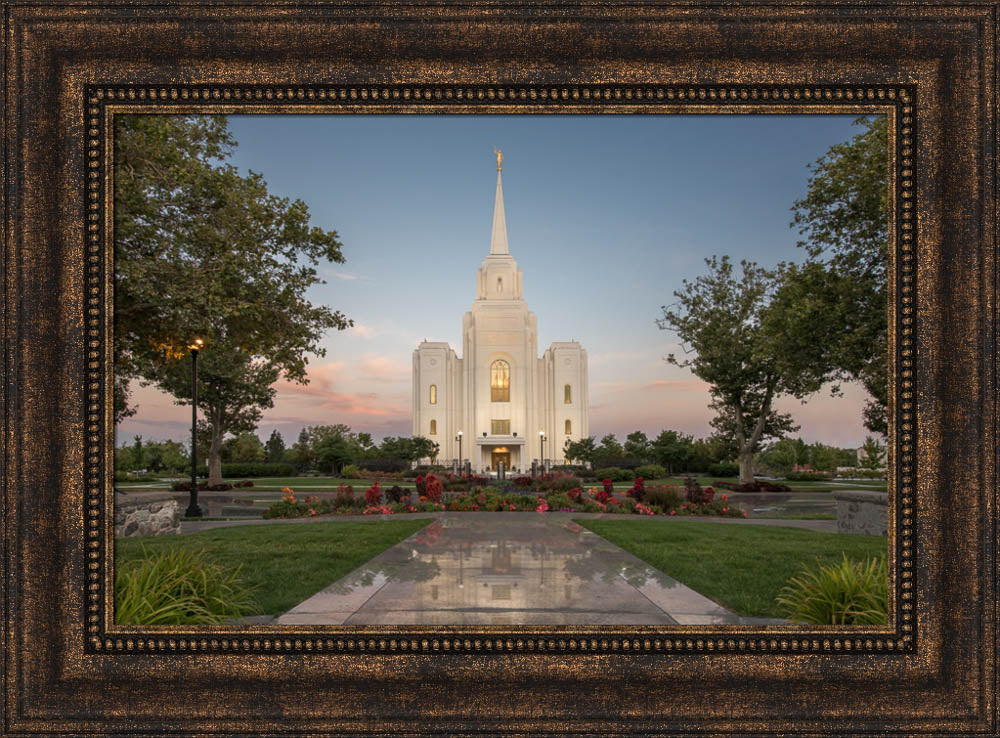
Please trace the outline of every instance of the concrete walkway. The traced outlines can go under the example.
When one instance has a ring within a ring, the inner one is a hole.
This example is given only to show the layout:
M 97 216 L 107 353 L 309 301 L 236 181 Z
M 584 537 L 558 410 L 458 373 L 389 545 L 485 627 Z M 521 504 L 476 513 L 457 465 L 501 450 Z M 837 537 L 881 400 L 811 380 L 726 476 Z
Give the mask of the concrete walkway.
M 429 526 L 378 556 L 277 618 L 280 624 L 398 625 L 403 624 L 572 624 L 781 624 L 781 620 L 739 617 L 611 543 L 573 523 L 571 518 L 589 516 L 555 513 L 440 513 Z M 777 522 L 828 522 L 824 521 L 772 521 Z

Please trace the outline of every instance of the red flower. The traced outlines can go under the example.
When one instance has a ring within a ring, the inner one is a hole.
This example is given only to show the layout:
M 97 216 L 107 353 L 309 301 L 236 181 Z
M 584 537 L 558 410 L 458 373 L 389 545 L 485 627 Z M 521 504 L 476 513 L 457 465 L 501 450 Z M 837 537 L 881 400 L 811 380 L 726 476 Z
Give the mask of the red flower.
M 676 510 L 671 510 L 670 513 L 671 517 L 672 516 L 676 515 Z

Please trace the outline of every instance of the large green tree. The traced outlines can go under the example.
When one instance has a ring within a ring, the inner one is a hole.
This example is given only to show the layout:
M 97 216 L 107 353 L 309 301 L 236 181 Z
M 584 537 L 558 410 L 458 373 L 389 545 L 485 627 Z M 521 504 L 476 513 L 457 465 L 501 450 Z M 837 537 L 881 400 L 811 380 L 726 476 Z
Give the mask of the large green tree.
M 589 436 L 575 441 L 567 438 L 564 444 L 564 456 L 568 461 L 586 464 L 592 463 L 594 457 L 597 452 L 597 446 L 593 436 Z
M 206 340 L 199 357 L 199 392 L 205 408 L 204 420 L 209 436 L 209 484 L 221 481 L 220 451 L 225 435 L 254 429 L 264 409 L 273 406 L 273 383 L 279 378 L 305 384 L 308 355 L 325 355 L 320 340 L 330 328 L 344 329 L 352 324 L 344 315 L 325 306 L 314 305 L 305 297 L 309 288 L 321 283 L 316 267 L 323 262 L 344 262 L 337 233 L 310 226 L 308 208 L 302 201 L 272 196 L 262 176 L 252 171 L 244 175 L 226 161 L 235 145 L 222 116 L 127 116 L 120 119 L 116 131 L 115 344 L 119 418 L 127 411 L 127 381 L 138 377 L 172 394 L 183 405 L 192 399 L 187 344 L 196 336 Z
M 820 276 L 826 284 L 821 293 L 830 326 L 836 329 L 829 342 L 832 356 L 843 378 L 860 381 L 870 395 L 863 413 L 865 427 L 887 436 L 888 348 L 887 328 L 888 304 L 888 141 L 886 116 L 858 118 L 855 122 L 863 129 L 849 141 L 832 147 L 810 167 L 811 172 L 806 197 L 794 203 L 792 226 L 798 229 L 803 238 L 799 245 L 806 249 L 811 260 L 822 268 Z
M 802 399 L 820 389 L 832 374 L 823 341 L 822 315 L 801 299 L 798 282 L 788 282 L 787 276 L 798 268 L 787 264 L 770 271 L 751 262 L 741 262 L 741 273 L 737 274 L 729 258 L 706 258 L 707 273 L 692 281 L 684 280 L 682 289 L 675 291 L 676 303 L 662 308 L 663 316 L 657 322 L 660 328 L 675 331 L 685 355 L 668 354 L 667 362 L 688 369 L 709 384 L 716 416 L 713 425 L 723 439 L 730 439 L 738 457 L 741 483 L 753 481 L 753 456 L 765 439 L 778 437 L 795 427 L 789 415 L 775 411 L 773 401 L 782 395 Z
M 669 477 L 686 466 L 692 455 L 694 441 L 693 437 L 673 430 L 664 430 L 651 442 L 651 452 L 655 460 L 666 468 Z

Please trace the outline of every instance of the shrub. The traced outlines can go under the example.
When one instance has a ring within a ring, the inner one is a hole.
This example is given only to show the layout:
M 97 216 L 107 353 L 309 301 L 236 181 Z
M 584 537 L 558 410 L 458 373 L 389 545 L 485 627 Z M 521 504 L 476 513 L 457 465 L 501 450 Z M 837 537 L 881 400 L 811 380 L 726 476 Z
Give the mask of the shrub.
M 389 500 L 395 503 L 403 502 L 405 500 L 409 499 L 409 492 L 397 485 L 393 485 L 386 493 Z
M 721 477 L 738 477 L 740 473 L 739 464 L 724 462 L 710 464 L 708 471 L 710 476 Z
M 366 490 L 365 497 L 368 506 L 375 506 L 379 504 L 382 496 L 380 483 L 376 481 Z
M 360 460 L 356 463 L 363 469 L 373 472 L 401 473 L 410 468 L 410 464 L 406 460 L 395 457 L 376 457 L 378 458 Z
M 340 484 L 337 488 L 334 503 L 335 508 L 351 507 L 355 504 L 353 487 L 346 484 Z
M 523 475 L 514 478 L 511 480 L 514 486 L 525 489 L 533 488 L 534 480 L 531 476 Z
M 615 482 L 628 481 L 633 478 L 630 471 L 617 467 L 597 468 L 593 473 L 595 478 L 600 479 L 608 478 Z
M 784 475 L 784 479 L 788 481 L 829 481 L 833 479 L 833 475 L 828 473 L 816 472 L 803 472 L 788 472 Z
M 888 579 L 886 558 L 880 557 L 863 561 L 850 561 L 844 553 L 841 564 L 819 567 L 815 569 L 805 568 L 799 576 L 792 578 L 776 599 L 789 619 L 810 624 L 825 625 L 867 625 L 887 623 L 887 595 Z
M 643 465 L 643 460 L 634 457 L 605 455 L 595 455 L 592 464 L 594 468 L 608 468 L 615 467 L 629 470 L 629 475 L 632 476 L 632 471 Z
M 554 465 L 550 467 L 550 470 L 554 472 L 560 472 L 582 477 L 588 473 L 587 467 L 583 465 L 569 464 L 564 464 L 562 465 Z
M 677 508 L 686 500 L 677 487 L 666 485 L 653 485 L 646 488 L 646 503 L 651 507 L 655 505 L 667 510 Z
M 751 483 L 743 484 L 736 483 L 719 480 L 713 480 L 714 486 L 733 491 L 742 492 L 785 492 L 790 491 L 790 487 L 783 484 L 757 480 Z
M 221 473 L 224 478 L 245 477 L 285 477 L 296 476 L 296 471 L 292 464 L 276 462 L 272 463 L 266 462 L 248 462 L 246 463 L 225 463 L 221 465 Z
M 629 489 L 627 493 L 629 495 L 638 502 L 642 502 L 645 496 L 645 485 L 643 477 L 638 477 L 634 480 L 632 488 Z
M 443 483 L 436 477 L 432 474 L 427 474 L 423 480 L 423 490 L 421 495 L 431 502 L 439 502 L 443 493 Z
M 339 476 L 345 479 L 357 479 L 360 471 L 359 466 L 352 464 L 348 464 L 343 467 Z
M 638 467 L 635 471 L 636 476 L 646 479 L 658 479 L 666 477 L 666 471 L 664 467 L 656 464 L 647 464 Z
M 567 492 L 582 485 L 582 480 L 575 476 L 564 476 L 559 473 L 553 481 L 553 490 L 561 492 Z
M 261 613 L 253 590 L 239 578 L 241 566 L 230 568 L 214 563 L 203 550 L 198 551 L 180 548 L 150 554 L 143 548 L 141 558 L 118 565 L 115 580 L 115 618 L 117 623 L 151 625 L 174 624 L 223 624 L 226 619 Z

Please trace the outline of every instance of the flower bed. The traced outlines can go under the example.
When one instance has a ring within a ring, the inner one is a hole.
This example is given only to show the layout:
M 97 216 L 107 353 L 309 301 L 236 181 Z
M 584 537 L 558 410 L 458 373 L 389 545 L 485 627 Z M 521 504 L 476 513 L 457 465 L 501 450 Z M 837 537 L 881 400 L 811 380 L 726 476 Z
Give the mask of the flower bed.
M 578 512 L 646 515 L 747 517 L 746 512 L 729 504 L 725 493 L 716 498 L 713 488 L 705 488 L 695 500 L 690 496 L 686 499 L 679 489 L 664 485 L 646 487 L 641 478 L 637 479 L 631 489 L 615 494 L 610 485 L 586 490 L 576 487 L 567 491 L 533 492 L 508 483 L 500 487 L 481 487 L 468 492 L 459 491 L 443 494 L 441 481 L 428 474 L 417 488 L 424 490 L 416 503 L 396 499 L 376 482 L 360 497 L 355 497 L 351 488 L 343 484 L 334 500 L 307 497 L 297 502 L 293 490 L 285 488 L 282 500 L 273 504 L 264 514 L 264 518 L 283 518 L 338 514 L 343 515 L 384 515 L 412 512 L 437 512 L 443 510 L 461 512 Z

